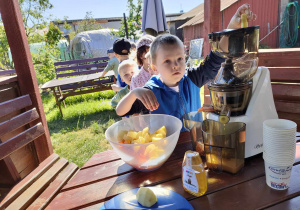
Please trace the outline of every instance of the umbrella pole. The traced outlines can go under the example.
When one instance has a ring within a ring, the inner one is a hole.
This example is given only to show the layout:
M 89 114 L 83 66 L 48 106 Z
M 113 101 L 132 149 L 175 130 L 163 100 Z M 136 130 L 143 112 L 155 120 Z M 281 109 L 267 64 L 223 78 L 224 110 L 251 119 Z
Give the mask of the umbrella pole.
M 125 13 L 123 13 L 124 21 L 125 31 L 126 37 L 128 40 L 128 31 L 126 18 Z

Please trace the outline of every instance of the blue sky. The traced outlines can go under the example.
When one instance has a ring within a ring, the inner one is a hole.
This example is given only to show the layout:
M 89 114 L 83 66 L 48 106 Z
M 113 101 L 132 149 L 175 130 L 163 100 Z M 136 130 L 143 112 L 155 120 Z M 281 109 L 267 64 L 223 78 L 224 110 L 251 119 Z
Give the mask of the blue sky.
M 94 18 L 115 17 L 121 17 L 125 11 L 127 14 L 127 0 L 68 0 L 50 0 L 54 7 L 54 8 L 46 12 L 46 16 L 52 14 L 53 18 L 50 19 L 57 18 L 63 20 L 64 16 L 68 16 L 68 19 L 83 19 L 87 11 L 91 11 Z M 163 0 L 164 9 L 166 14 L 173 13 L 178 13 L 181 9 L 186 12 L 192 9 L 200 4 L 204 2 L 204 0 Z

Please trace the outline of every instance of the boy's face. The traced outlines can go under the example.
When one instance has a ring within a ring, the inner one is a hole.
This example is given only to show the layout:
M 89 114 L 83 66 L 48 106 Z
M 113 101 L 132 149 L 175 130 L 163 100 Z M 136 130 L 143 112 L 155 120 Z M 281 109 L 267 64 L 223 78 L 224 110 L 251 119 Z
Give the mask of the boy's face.
M 107 53 L 107 54 L 109 58 L 110 59 L 111 59 L 115 56 L 114 53 Z
M 131 85 L 131 81 L 132 77 L 134 74 L 135 70 L 135 66 L 131 65 L 131 66 L 124 67 L 120 72 L 120 76 L 123 81 L 128 85 Z
M 184 51 L 183 47 L 178 44 L 173 44 L 175 45 L 169 45 L 161 47 L 158 48 L 156 52 L 156 60 L 153 64 L 160 74 L 163 81 L 167 86 L 173 87 L 178 85 L 178 83 L 184 75 L 185 73 L 185 58 Z

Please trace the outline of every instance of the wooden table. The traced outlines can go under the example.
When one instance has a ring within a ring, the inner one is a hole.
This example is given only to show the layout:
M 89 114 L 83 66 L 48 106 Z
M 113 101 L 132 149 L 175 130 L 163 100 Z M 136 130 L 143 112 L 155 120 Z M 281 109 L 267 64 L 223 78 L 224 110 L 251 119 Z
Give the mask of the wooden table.
M 300 207 L 300 164 L 300 143 L 297 143 L 297 151 L 295 163 L 292 172 L 290 186 L 289 190 L 277 191 L 272 189 L 266 185 L 265 178 L 264 162 L 261 155 L 259 155 L 246 159 L 245 166 L 242 171 L 235 175 L 227 173 L 216 173 L 212 171 L 207 171 L 208 181 L 208 189 L 205 195 L 198 198 L 184 191 L 181 180 L 182 161 L 185 151 L 190 150 L 191 146 L 190 134 L 186 132 L 181 134 L 177 145 L 173 153 L 166 163 L 158 170 L 150 172 L 141 172 L 136 170 L 122 161 L 114 151 L 108 151 L 100 153 L 94 155 L 68 183 L 63 187 L 61 191 L 48 206 L 47 209 L 97 209 L 101 207 L 103 203 L 118 194 L 128 190 L 143 186 L 157 186 L 166 188 L 175 191 L 187 199 L 195 209 L 258 209 L 262 208 L 275 209 L 288 209 L 293 206 Z
M 109 71 L 105 76 L 106 77 L 100 80 L 99 79 L 102 74 L 102 72 L 73 77 L 60 79 L 54 79 L 45 83 L 41 88 L 43 90 L 50 89 L 52 90 L 56 100 L 56 103 L 59 108 L 61 115 L 63 116 L 62 110 L 60 104 L 60 102 L 64 102 L 65 99 L 70 96 L 78 95 L 95 92 L 106 90 L 110 90 L 111 89 L 110 84 L 114 83 L 113 76 L 114 76 L 114 72 L 113 71 Z M 88 89 L 82 90 L 82 88 L 90 88 Z

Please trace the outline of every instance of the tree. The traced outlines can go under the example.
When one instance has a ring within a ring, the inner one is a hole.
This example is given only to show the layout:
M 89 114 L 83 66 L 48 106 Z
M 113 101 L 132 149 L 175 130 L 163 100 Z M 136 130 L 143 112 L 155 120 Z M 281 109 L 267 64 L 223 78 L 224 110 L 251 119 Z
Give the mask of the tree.
M 138 33 L 141 29 L 141 25 L 142 25 L 141 21 L 142 15 L 141 17 L 142 7 L 142 0 L 137 0 L 137 4 L 135 5 L 133 2 L 133 0 L 128 0 L 127 5 L 128 11 L 129 9 L 129 14 L 127 18 L 126 18 L 128 33 L 128 38 L 131 39 L 136 40 L 139 38 L 139 34 Z M 121 25 L 118 32 L 111 31 L 114 36 L 125 37 L 126 35 L 125 30 L 125 26 L 124 19 L 122 19 L 121 24 Z
M 46 10 L 51 8 L 54 6 L 47 0 L 19 0 L 19 4 L 21 11 L 23 19 L 26 34 L 29 43 L 35 43 L 45 41 L 44 35 L 37 33 L 38 30 L 43 30 L 46 26 L 47 22 L 43 15 Z M 8 53 L 9 47 L 4 27 L 0 18 L 0 64 L 1 68 L 13 68 L 13 64 L 10 63 Z
M 50 2 L 50 0 L 19 0 L 19 4 L 21 11 L 25 28 L 26 34 L 30 43 L 32 43 L 36 40 L 31 40 L 31 35 L 36 33 L 37 30 L 41 30 L 45 28 L 47 24 L 47 21 L 45 17 L 44 19 L 44 14 L 46 10 L 53 8 L 53 6 Z
M 97 30 L 103 27 L 98 23 L 96 21 L 93 16 L 91 10 L 90 12 L 86 12 L 86 14 L 83 20 L 78 23 L 78 26 L 76 30 L 76 34 L 84 31 Z
M 62 37 L 62 33 L 56 25 L 55 25 L 51 22 L 49 25 L 49 29 L 45 36 L 46 36 L 46 39 L 45 40 L 47 44 L 51 46 L 55 46 L 60 40 Z

